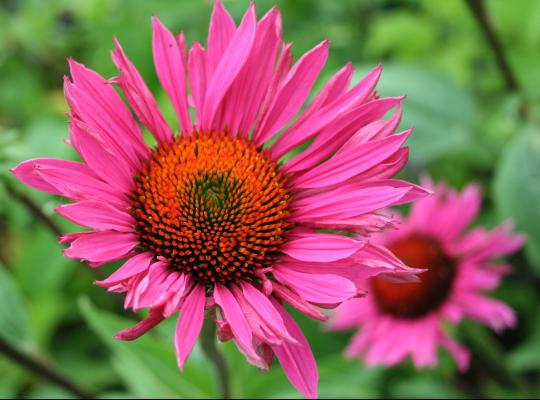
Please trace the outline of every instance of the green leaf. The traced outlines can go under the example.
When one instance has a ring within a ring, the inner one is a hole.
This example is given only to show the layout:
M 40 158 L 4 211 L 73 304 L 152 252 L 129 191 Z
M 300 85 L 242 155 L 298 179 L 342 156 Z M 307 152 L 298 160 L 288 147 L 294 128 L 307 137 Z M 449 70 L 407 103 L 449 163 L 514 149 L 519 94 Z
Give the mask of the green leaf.
M 0 337 L 21 348 L 26 348 L 31 347 L 33 342 L 31 332 L 30 324 L 25 304 L 20 292 L 7 269 L 0 263 Z
M 213 383 L 212 373 L 193 353 L 183 374 L 178 369 L 172 341 L 159 340 L 151 334 L 147 334 L 133 342 L 123 342 L 113 339 L 113 335 L 119 331 L 133 325 L 134 321 L 120 317 L 114 314 L 96 309 L 86 297 L 79 300 L 79 306 L 84 318 L 89 326 L 113 353 L 113 365 L 128 387 L 135 395 L 146 398 L 170 398 L 174 397 L 187 398 L 206 398 L 215 396 L 215 389 Z
M 529 260 L 536 268 L 536 272 L 540 273 L 540 225 L 537 221 L 540 221 L 540 186 L 540 135 L 535 131 L 527 131 L 520 135 L 508 146 L 496 171 L 494 190 L 496 205 L 501 216 L 505 218 L 511 218 L 515 221 L 517 231 L 526 233 L 528 237 L 526 247 Z
M 401 380 L 391 385 L 390 390 L 392 397 L 399 398 L 431 399 L 434 398 L 444 399 L 467 398 L 465 394 L 451 384 L 431 376 L 426 376 L 419 374 L 416 376 Z

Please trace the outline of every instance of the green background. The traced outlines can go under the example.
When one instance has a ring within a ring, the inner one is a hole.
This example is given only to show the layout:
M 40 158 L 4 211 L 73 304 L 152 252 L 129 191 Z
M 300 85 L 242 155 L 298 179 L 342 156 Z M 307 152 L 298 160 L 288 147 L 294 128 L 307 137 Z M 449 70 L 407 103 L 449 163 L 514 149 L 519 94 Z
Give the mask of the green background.
M 402 175 L 413 182 L 424 171 L 459 188 L 473 180 L 480 183 L 486 195 L 478 222 L 491 227 L 512 216 L 519 230 L 529 236 L 526 248 L 511 259 L 515 271 L 494 294 L 516 308 L 520 326 L 499 336 L 473 322 L 449 329 L 473 351 L 471 370 L 460 375 L 448 355 L 441 352 L 438 368 L 417 373 L 408 362 L 398 368 L 365 368 L 359 360 L 345 361 L 340 355 L 351 333 L 325 333 L 323 326 L 297 315 L 314 350 L 320 370 L 320 396 L 325 397 L 531 397 L 540 395 L 540 313 L 538 305 L 540 276 L 540 0 L 489 0 L 484 4 L 518 88 L 506 82 L 489 44 L 465 1 L 318 0 L 270 1 L 256 1 L 259 16 L 275 3 L 283 12 L 284 40 L 293 42 L 296 57 L 325 38 L 332 40 L 331 53 L 322 78 L 327 78 L 350 59 L 361 74 L 380 62 L 385 66 L 378 91 L 383 95 L 406 95 L 404 124 L 417 127 L 410 140 L 411 160 Z M 63 257 L 53 228 L 30 211 L 33 204 L 64 232 L 77 229 L 52 212 L 61 199 L 23 187 L 7 171 L 19 162 L 34 157 L 76 158 L 74 152 L 64 142 L 67 136 L 66 107 L 61 87 L 67 68 L 66 58 L 71 56 L 108 77 L 116 74 L 109 56 L 115 35 L 141 72 L 170 119 L 174 114 L 156 79 L 151 54 L 151 15 L 157 15 L 172 31 L 185 31 L 189 43 L 195 40 L 204 41 L 212 5 L 208 0 L 0 0 L 0 338 L 9 346 L 60 371 L 82 387 L 100 397 L 216 397 L 215 373 L 197 348 L 183 375 L 177 371 L 172 344 L 173 320 L 135 342 L 123 343 L 110 339 L 114 333 L 140 317 L 122 310 L 121 298 L 91 285 L 113 269 L 109 266 L 98 272 Z M 221 345 L 233 372 L 233 394 L 237 397 L 300 397 L 285 379 L 279 365 L 265 374 L 248 365 L 230 344 Z M 70 393 L 0 354 L 0 397 L 71 397 Z M 224 1 L 238 22 L 248 1 Z

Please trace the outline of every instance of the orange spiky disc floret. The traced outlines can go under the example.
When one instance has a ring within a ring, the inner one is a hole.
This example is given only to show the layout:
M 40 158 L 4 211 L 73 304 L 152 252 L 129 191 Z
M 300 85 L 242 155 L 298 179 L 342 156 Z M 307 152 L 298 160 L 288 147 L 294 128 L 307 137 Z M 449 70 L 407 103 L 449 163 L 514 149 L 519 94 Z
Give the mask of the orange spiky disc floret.
M 139 235 L 141 248 L 163 257 L 171 263 L 171 267 L 190 274 L 196 280 L 207 283 L 231 283 L 239 280 L 250 281 L 256 278 L 256 270 L 270 266 L 284 240 L 289 224 L 287 220 L 289 213 L 289 194 L 284 176 L 277 171 L 277 164 L 247 141 L 222 134 L 199 134 L 187 138 L 180 135 L 169 145 L 161 145 L 155 150 L 137 178 L 132 210 L 137 222 L 136 229 Z
M 382 311 L 402 318 L 414 318 L 424 315 L 440 306 L 446 299 L 451 290 L 455 274 L 455 260 L 446 254 L 438 240 L 425 235 L 411 235 L 388 245 L 388 249 L 408 265 L 428 269 L 419 276 L 421 282 L 405 283 L 391 282 L 379 277 L 373 278 L 372 285 L 376 303 Z

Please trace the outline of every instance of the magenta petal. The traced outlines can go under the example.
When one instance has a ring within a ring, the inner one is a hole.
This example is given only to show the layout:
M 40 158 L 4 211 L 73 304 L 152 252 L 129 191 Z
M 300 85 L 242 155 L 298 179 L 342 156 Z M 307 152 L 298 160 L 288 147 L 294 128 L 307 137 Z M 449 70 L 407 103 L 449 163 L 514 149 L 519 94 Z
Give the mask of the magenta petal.
M 229 324 L 240 349 L 251 363 L 262 368 L 266 367 L 263 361 L 257 353 L 254 347 L 252 331 L 242 309 L 232 293 L 225 286 L 218 284 L 214 288 L 214 298 L 216 302 L 222 310 L 225 318 Z
M 69 87 L 66 93 L 68 97 L 68 102 L 75 101 L 76 105 L 70 102 L 70 106 L 75 106 L 74 112 L 80 112 L 84 121 L 90 124 L 94 124 L 94 128 L 104 128 L 99 132 L 119 144 L 120 149 L 125 149 L 128 154 L 135 156 L 134 161 L 139 156 L 146 156 L 148 151 L 143 139 L 142 131 L 132 116 L 129 110 L 111 84 L 97 73 L 76 62 L 72 59 L 68 59 L 71 74 L 73 78 L 73 84 L 83 96 L 79 95 L 71 98 Z
M 396 204 L 411 190 L 410 187 L 400 188 L 396 188 L 389 186 L 364 187 L 356 184 L 345 184 L 335 189 L 322 193 L 311 195 L 296 201 L 293 206 L 298 210 L 293 215 L 291 219 L 296 221 L 303 222 L 316 221 L 321 218 L 345 219 L 371 212 Z
M 334 156 L 327 161 L 301 175 L 294 178 L 293 183 L 295 187 L 304 188 L 320 188 L 340 183 L 377 165 L 398 151 L 408 137 L 411 131 L 410 130 L 404 133 L 393 135 L 383 139 L 368 142 L 352 148 Z
M 162 85 L 170 99 L 177 114 L 181 129 L 186 132 L 191 132 L 192 126 L 189 114 L 187 96 L 187 67 L 183 58 L 182 52 L 173 34 L 161 23 L 157 17 L 153 17 L 153 52 L 155 65 L 158 77 Z
M 66 257 L 79 259 L 97 263 L 110 261 L 119 259 L 127 255 L 138 243 L 138 238 L 136 234 L 110 231 L 102 232 L 90 232 L 75 239 L 68 248 L 64 252 Z
M 349 257 L 361 248 L 364 243 L 345 236 L 331 234 L 313 233 L 305 237 L 293 238 L 285 243 L 281 250 L 285 253 L 294 258 L 303 261 L 329 262 Z
M 204 309 L 206 301 L 206 295 L 205 286 L 197 284 L 186 298 L 180 309 L 180 315 L 177 323 L 175 335 L 175 346 L 179 368 L 183 371 L 184 365 L 196 342 L 202 328 L 204 320 Z
M 134 276 L 143 272 L 147 271 L 153 258 L 153 254 L 149 252 L 146 252 L 135 255 L 128 260 L 119 268 L 105 280 L 95 282 L 96 285 L 104 287 L 109 287 L 122 282 Z
M 124 330 L 115 335 L 114 338 L 124 341 L 131 341 L 136 339 L 143 335 L 147 332 L 152 329 L 165 319 L 164 318 L 160 310 L 154 309 L 150 311 L 149 316 L 141 321 L 135 326 Z
M 190 49 L 188 57 L 188 72 L 190 85 L 197 121 L 200 125 L 203 117 L 202 114 L 204 106 L 207 84 L 207 76 L 206 72 L 207 68 L 207 54 L 202 46 L 197 42 L 195 42 Z
M 295 290 L 301 297 L 310 302 L 318 304 L 325 304 L 330 305 L 340 303 L 357 295 L 357 289 L 353 282 L 347 279 L 337 275 L 325 274 L 317 274 L 305 273 L 279 266 L 273 268 L 273 273 L 277 280 Z
M 208 32 L 208 63 L 210 75 L 215 71 L 215 70 L 228 47 L 236 31 L 236 26 L 233 19 L 228 12 L 223 6 L 221 0 L 215 1 Z
M 91 172 L 85 164 L 78 162 L 68 160 L 43 158 L 41 159 L 33 159 L 22 162 L 10 171 L 20 180 L 20 181 L 35 189 L 49 193 L 59 195 L 63 195 L 63 192 L 55 186 L 50 184 L 39 174 L 37 173 L 39 165 L 48 165 L 48 166 L 65 170 L 71 170 L 75 173 L 81 174 L 91 174 Z
M 77 224 L 100 230 L 113 230 L 125 232 L 132 232 L 134 229 L 133 225 L 135 224 L 133 218 L 128 212 L 119 210 L 119 209 L 103 202 L 93 201 L 81 201 L 76 203 L 60 206 L 56 208 L 57 212 L 64 217 Z
M 324 41 L 302 56 L 293 67 L 286 77 L 272 103 L 267 114 L 257 129 L 255 134 L 258 143 L 264 143 L 285 126 L 286 123 L 296 114 L 307 98 L 328 56 L 329 41 Z
M 273 346 L 272 348 L 290 382 L 308 398 L 317 398 L 318 372 L 316 362 L 310 347 L 304 335 L 296 323 L 277 302 L 273 300 L 274 305 L 283 318 L 286 327 L 298 344 L 293 344 L 285 342 L 279 346 Z
M 149 90 L 139 72 L 126 56 L 122 48 L 117 40 L 115 40 L 116 47 L 112 54 L 113 60 L 120 72 L 117 81 L 125 94 L 128 101 L 138 117 L 153 135 L 159 143 L 168 143 L 173 139 L 173 134 L 170 128 L 167 124 L 153 96 Z
M 89 125 L 72 116 L 70 120 L 70 142 L 76 149 L 88 166 L 99 177 L 113 187 L 120 189 L 123 193 L 131 193 L 134 186 L 134 181 L 132 176 L 139 172 L 131 166 L 128 162 L 122 162 L 122 158 L 100 135 L 92 131 Z
M 253 286 L 247 283 L 242 283 L 242 289 L 243 295 L 246 300 L 263 320 L 281 337 L 290 339 L 290 336 L 285 326 L 281 317 L 273 305 L 267 297 Z
M 256 29 L 256 18 L 254 4 L 251 4 L 246 13 L 239 27 L 231 40 L 230 44 L 225 51 L 210 79 L 205 97 L 203 112 L 203 117 L 201 123 L 201 128 L 206 131 L 211 129 L 217 109 L 226 92 L 240 71 L 246 61 L 251 49 L 255 35 Z

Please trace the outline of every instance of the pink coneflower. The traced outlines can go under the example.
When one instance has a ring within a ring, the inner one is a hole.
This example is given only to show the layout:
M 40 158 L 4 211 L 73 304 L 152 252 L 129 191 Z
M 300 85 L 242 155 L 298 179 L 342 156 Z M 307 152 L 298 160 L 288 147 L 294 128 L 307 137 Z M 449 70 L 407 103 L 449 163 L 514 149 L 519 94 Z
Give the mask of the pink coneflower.
M 195 42 L 187 52 L 184 35 L 175 36 L 153 17 L 153 52 L 157 75 L 178 116 L 179 132 L 169 126 L 143 80 L 118 43 L 112 56 L 120 75 L 109 80 L 70 59 L 72 80 L 65 79 L 65 93 L 70 109 L 70 142 L 84 162 L 38 158 L 21 163 L 13 172 L 23 182 L 39 190 L 66 197 L 74 202 L 57 208 L 59 215 L 93 230 L 63 236 L 66 257 L 89 261 L 92 268 L 114 260 L 128 259 L 114 274 L 97 284 L 113 292 L 126 292 L 125 306 L 136 310 L 149 309 L 149 316 L 134 327 L 117 334 L 118 339 L 134 340 L 179 310 L 175 341 L 179 367 L 183 366 L 200 333 L 205 315 L 216 320 L 220 340 L 232 339 L 250 362 L 266 370 L 275 354 L 292 384 L 307 396 L 315 398 L 318 376 L 315 361 L 306 339 L 282 305 L 286 302 L 314 319 L 326 319 L 318 307 L 331 308 L 362 293 L 356 282 L 380 273 L 394 274 L 411 280 L 416 272 L 390 256 L 386 249 L 368 243 L 368 234 L 392 224 L 392 220 L 375 212 L 381 208 L 410 201 L 425 194 L 424 190 L 406 182 L 391 179 L 407 162 L 408 150 L 403 145 L 411 131 L 393 134 L 400 120 L 402 98 L 380 98 L 373 92 L 382 68 L 374 68 L 361 82 L 349 88 L 354 69 L 348 63 L 329 80 L 301 114 L 300 110 L 327 59 L 329 43 L 325 40 L 293 63 L 290 44 L 282 42 L 280 12 L 273 8 L 257 22 L 254 5 L 250 5 L 238 27 L 218 0 L 213 10 L 206 49 Z M 148 146 L 132 112 L 158 142 L 154 148 Z M 131 109 L 124 104 L 113 85 L 120 87 Z M 307 149 L 291 157 L 291 151 L 308 142 Z
M 378 364 L 393 365 L 402 362 L 409 354 L 417 368 L 436 365 L 438 344 L 447 349 L 455 359 L 460 370 L 467 370 L 469 362 L 469 352 L 452 339 L 442 330 L 443 320 L 455 324 L 467 317 L 485 324 L 498 331 L 514 325 L 516 320 L 513 310 L 500 301 L 487 297 L 484 293 L 498 287 L 501 277 L 511 270 L 508 265 L 492 260 L 516 251 L 523 245 L 524 237 L 512 233 L 511 225 L 506 223 L 489 232 L 480 227 L 464 232 L 480 210 L 481 194 L 478 186 L 470 185 L 459 193 L 442 184 L 433 188 L 435 194 L 415 203 L 408 218 L 403 221 L 398 230 L 374 235 L 372 240 L 389 249 L 406 264 L 428 270 L 421 274 L 419 283 L 393 283 L 379 277 L 370 278 L 370 295 L 361 301 L 351 300 L 341 305 L 331 326 L 336 329 L 345 329 L 361 325 L 361 329 L 352 340 L 346 352 L 350 358 L 361 354 L 368 365 Z M 434 185 L 426 178 L 422 185 L 431 189 Z

